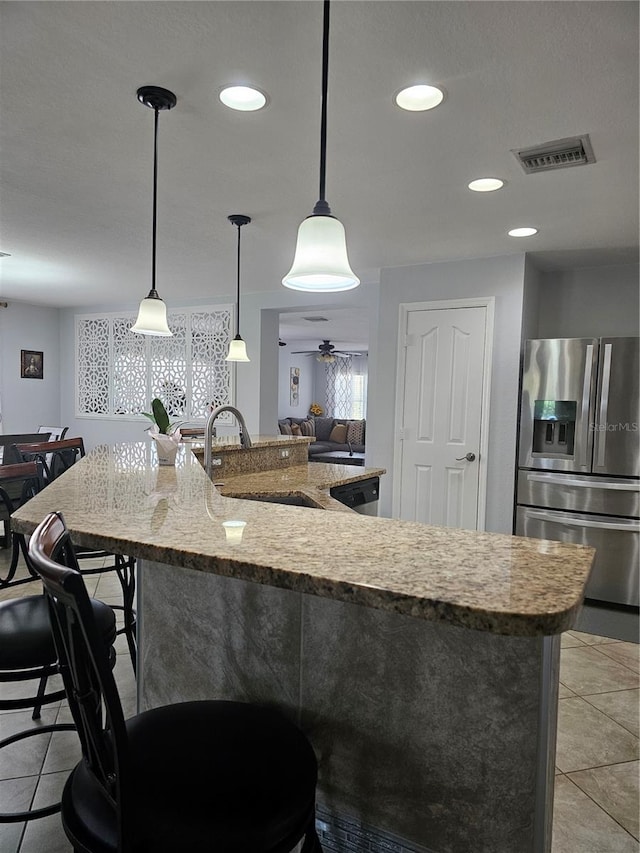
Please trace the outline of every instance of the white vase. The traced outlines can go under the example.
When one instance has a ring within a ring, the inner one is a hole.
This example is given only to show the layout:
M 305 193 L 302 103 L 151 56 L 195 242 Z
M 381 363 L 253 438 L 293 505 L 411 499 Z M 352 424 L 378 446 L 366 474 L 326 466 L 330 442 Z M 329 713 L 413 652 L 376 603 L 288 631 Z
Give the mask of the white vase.
M 179 444 L 169 436 L 162 434 L 151 434 L 152 439 L 155 441 L 158 461 L 158 465 L 174 465 Z

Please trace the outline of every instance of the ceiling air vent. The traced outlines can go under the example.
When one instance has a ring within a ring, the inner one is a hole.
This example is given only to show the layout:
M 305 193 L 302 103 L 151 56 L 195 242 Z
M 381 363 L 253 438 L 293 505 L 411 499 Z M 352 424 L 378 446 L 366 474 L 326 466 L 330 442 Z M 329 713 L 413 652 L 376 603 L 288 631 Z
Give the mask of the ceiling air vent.
M 589 136 L 585 135 L 552 141 L 527 149 L 511 149 L 526 174 L 530 174 L 542 171 L 560 169 L 592 163 L 596 162 Z
M 311 316 L 309 317 L 304 317 L 303 319 L 310 322 L 328 322 L 328 318 L 320 316 Z

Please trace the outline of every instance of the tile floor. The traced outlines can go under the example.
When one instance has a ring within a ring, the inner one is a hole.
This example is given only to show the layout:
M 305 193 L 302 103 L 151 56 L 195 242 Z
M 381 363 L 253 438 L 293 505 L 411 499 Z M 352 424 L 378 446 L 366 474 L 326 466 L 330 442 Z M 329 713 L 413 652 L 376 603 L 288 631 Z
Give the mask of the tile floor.
M 562 640 L 556 784 L 552 853 L 640 853 L 639 806 L 639 729 L 640 645 L 576 631 L 564 633 Z M 46 803 L 58 798 L 68 772 L 79 758 L 75 732 L 65 732 L 26 740 L 0 752 L 0 809 L 8 811 Z M 0 824 L 0 850 L 4 853 L 70 853 L 71 849 L 62 831 L 58 815 L 25 824 Z M 118 654 L 115 672 L 126 716 L 135 712 L 135 682 L 125 640 L 119 636 L 116 648 Z M 120 584 L 112 573 L 86 579 L 89 591 L 106 602 L 120 603 Z M 30 711 L 0 713 L 0 739 L 31 724 Z M 42 711 L 43 722 L 70 720 L 65 702 Z M 30 584 L 0 592 L 0 600 L 37 591 L 36 584 Z M 14 695 L 12 685 L 0 685 L 3 696 Z M 0 551 L 0 571 L 7 552 Z

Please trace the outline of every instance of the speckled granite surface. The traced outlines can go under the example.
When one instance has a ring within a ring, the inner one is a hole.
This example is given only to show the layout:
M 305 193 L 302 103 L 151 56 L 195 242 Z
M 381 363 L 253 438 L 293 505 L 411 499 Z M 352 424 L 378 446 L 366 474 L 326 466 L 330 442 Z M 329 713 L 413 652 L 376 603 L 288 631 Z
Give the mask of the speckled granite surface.
M 330 512 L 225 497 L 208 480 L 199 462 L 186 445 L 179 450 L 176 467 L 158 468 L 151 442 L 99 447 L 14 514 L 14 528 L 27 533 L 51 510 L 61 510 L 77 543 L 142 557 L 150 560 L 279 587 L 420 618 L 494 633 L 530 636 L 559 633 L 573 626 L 593 559 L 592 549 L 561 543 L 446 528 L 358 515 L 349 511 Z M 315 463 L 286 469 L 280 476 L 264 472 L 225 483 L 224 489 L 269 489 L 320 495 L 323 488 L 375 475 L 381 470 Z M 227 543 L 223 521 L 246 521 L 241 543 Z

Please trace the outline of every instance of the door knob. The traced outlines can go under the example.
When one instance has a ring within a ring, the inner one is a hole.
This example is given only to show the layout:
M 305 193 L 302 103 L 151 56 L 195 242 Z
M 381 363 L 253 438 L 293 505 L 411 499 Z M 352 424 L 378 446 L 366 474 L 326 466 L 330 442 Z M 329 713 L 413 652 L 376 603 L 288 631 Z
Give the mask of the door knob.
M 461 461 L 465 460 L 469 462 L 471 462 L 475 461 L 476 457 L 476 455 L 472 452 L 468 452 L 462 457 L 456 458 L 456 461 Z

